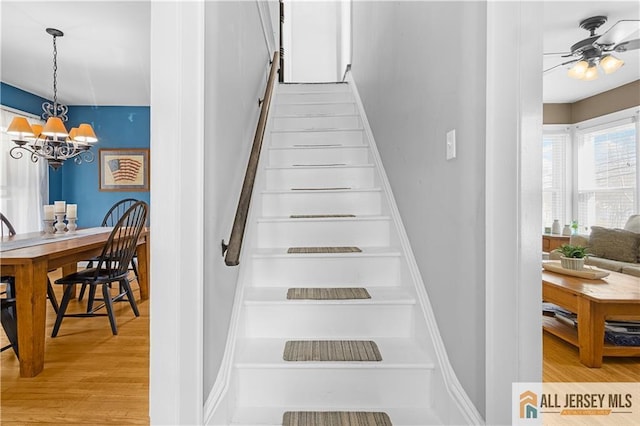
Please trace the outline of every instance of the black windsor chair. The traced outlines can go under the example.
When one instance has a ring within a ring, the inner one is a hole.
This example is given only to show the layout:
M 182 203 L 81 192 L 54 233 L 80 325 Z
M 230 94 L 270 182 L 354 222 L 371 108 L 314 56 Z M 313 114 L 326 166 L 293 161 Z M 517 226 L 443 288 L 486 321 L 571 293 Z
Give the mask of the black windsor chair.
M 137 242 L 146 222 L 148 208 L 146 203 L 140 201 L 133 204 L 122 216 L 115 225 L 100 255 L 97 259 L 97 266 L 70 274 L 55 281 L 55 284 L 67 285 L 64 292 L 52 333 L 52 337 L 56 337 L 63 319 L 67 317 L 83 317 L 108 316 L 113 334 L 117 336 L 117 327 L 113 309 L 113 303 L 122 300 L 126 297 L 136 317 L 140 315 L 127 277 L 129 272 L 128 267 L 136 251 Z M 73 314 L 66 314 L 67 307 L 73 295 L 73 286 L 68 284 L 81 284 L 90 286 L 89 299 L 88 303 L 93 304 L 96 288 L 101 285 L 103 296 L 103 303 L 95 308 L 87 309 L 87 313 Z M 111 296 L 110 284 L 114 282 L 118 282 L 120 286 L 119 294 Z M 100 314 L 95 312 L 104 307 L 106 308 L 107 314 Z
M 139 201 L 139 200 L 132 198 L 127 198 L 119 201 L 114 204 L 105 215 L 100 226 L 105 227 L 113 227 L 127 210 L 135 203 Z M 138 279 L 138 272 L 136 262 L 136 257 L 135 255 L 131 262 L 131 268 Z M 82 285 L 79 293 L 78 300 L 83 300 L 87 285 Z M 87 268 L 92 268 L 94 263 L 98 260 L 97 257 L 88 260 Z

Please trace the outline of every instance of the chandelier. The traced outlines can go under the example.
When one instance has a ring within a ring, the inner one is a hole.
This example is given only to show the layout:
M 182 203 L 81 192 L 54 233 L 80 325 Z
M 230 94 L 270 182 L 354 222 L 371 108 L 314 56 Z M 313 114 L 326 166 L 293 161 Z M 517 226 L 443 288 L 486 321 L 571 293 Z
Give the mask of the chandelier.
M 55 171 L 67 160 L 72 158 L 76 164 L 94 161 L 94 154 L 90 151 L 92 144 L 98 140 L 91 125 L 84 123 L 68 131 L 63 123 L 67 121 L 68 106 L 57 102 L 57 53 L 56 38 L 65 35 L 61 30 L 47 27 L 46 32 L 53 37 L 53 103 L 46 101 L 42 104 L 42 119 L 46 121 L 44 127 L 38 124 L 30 125 L 25 117 L 15 117 L 5 132 L 13 137 L 13 142 L 17 145 L 10 149 L 11 158 L 18 159 L 23 157 L 23 151 L 27 151 L 34 163 L 41 158 L 45 159 Z

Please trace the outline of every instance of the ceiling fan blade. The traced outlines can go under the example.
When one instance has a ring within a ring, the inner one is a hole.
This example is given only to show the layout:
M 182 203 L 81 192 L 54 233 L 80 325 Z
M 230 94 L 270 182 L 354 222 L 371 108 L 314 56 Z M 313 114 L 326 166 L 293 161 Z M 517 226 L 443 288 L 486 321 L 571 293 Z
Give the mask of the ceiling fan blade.
M 544 53 L 543 56 L 555 56 L 568 57 L 572 56 L 572 52 L 552 52 L 550 53 Z
M 574 60 L 567 61 L 544 70 L 543 73 L 547 73 L 560 67 L 573 63 L 577 62 L 581 59 L 572 59 Z
M 637 38 L 637 35 L 640 34 L 640 20 L 620 20 L 595 41 L 598 45 L 611 46 L 616 45 L 632 37 Z
M 635 40 L 630 40 L 619 44 L 615 46 L 613 50 L 617 52 L 624 52 L 639 49 L 640 47 L 640 39 L 633 39 Z

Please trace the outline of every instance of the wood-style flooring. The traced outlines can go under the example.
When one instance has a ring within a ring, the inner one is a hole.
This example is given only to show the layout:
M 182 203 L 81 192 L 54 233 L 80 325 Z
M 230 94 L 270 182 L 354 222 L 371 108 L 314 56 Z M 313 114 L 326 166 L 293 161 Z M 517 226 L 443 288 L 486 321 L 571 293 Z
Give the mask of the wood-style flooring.
M 136 319 L 127 303 L 116 303 L 119 336 L 112 336 L 107 317 L 87 318 L 66 318 L 62 324 L 58 338 L 49 337 L 56 315 L 47 303 L 47 331 L 44 372 L 33 378 L 20 378 L 18 362 L 11 350 L 1 353 L 1 396 L 0 425 L 27 425 L 31 424 L 68 425 L 148 425 L 149 357 L 149 301 L 139 302 L 140 317 Z M 640 358 L 606 358 L 602 368 L 588 368 L 580 363 L 577 349 L 552 335 L 543 332 L 543 380 L 549 382 L 640 382 Z M 80 310 L 82 305 L 75 300 L 69 308 Z M 0 331 L 0 344 L 6 345 L 6 337 Z M 58 276 L 54 273 L 50 275 L 54 280 Z M 56 288 L 60 299 L 60 289 Z M 135 280 L 132 284 L 136 288 Z
M 112 335 L 107 317 L 83 318 L 64 318 L 57 338 L 50 338 L 51 329 L 55 320 L 55 314 L 48 301 L 45 351 L 45 364 L 43 372 L 33 378 L 20 378 L 18 361 L 11 349 L 1 353 L 1 396 L 0 425 L 28 425 L 33 424 L 64 425 L 148 425 L 149 359 L 149 300 L 140 303 L 136 280 L 132 282 L 141 317 L 136 318 L 127 302 L 116 303 L 118 336 Z M 69 304 L 68 312 L 81 311 L 82 305 L 75 300 Z M 0 343 L 4 346 L 7 342 L 5 334 L 1 332 Z M 51 273 L 51 279 L 58 278 L 59 274 Z M 55 288 L 60 301 L 61 289 Z
M 580 363 L 578 349 L 553 335 L 543 332 L 543 382 L 640 382 L 640 357 L 605 357 L 602 368 L 590 368 Z

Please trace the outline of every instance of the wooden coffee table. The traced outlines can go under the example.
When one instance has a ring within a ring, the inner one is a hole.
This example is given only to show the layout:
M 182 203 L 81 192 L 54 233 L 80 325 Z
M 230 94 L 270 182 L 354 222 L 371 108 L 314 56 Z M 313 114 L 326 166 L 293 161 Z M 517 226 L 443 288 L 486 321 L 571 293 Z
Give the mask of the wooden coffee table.
M 557 305 L 576 314 L 578 323 L 577 332 L 574 328 L 559 321 L 552 317 L 543 317 L 543 329 L 579 348 L 580 362 L 589 367 L 602 367 L 603 356 L 640 356 L 640 346 L 616 346 L 604 342 L 604 331 L 605 319 L 630 320 L 640 320 L 640 278 L 624 274 L 612 272 L 604 279 L 592 280 L 565 275 L 543 270 L 542 275 L 543 300 Z

